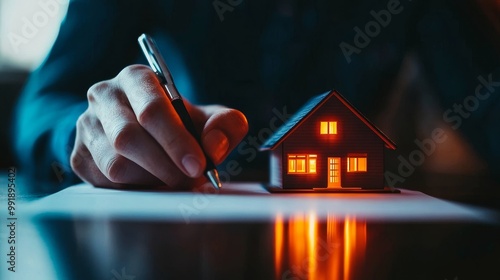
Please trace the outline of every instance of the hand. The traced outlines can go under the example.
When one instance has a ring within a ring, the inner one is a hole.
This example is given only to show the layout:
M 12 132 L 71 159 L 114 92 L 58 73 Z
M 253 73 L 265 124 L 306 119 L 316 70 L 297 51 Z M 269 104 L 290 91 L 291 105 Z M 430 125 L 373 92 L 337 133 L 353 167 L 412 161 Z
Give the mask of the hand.
M 149 67 L 138 65 L 133 65 L 125 68 L 113 79 L 95 84 L 87 92 L 89 107 L 79 118 L 76 125 L 76 138 L 71 157 L 71 166 L 75 173 L 83 180 L 94 185 L 109 187 L 123 187 L 127 185 L 143 185 L 156 186 L 165 185 L 169 188 L 194 187 L 206 181 L 203 175 L 206 164 L 206 160 L 203 152 L 195 138 L 185 128 L 161 87 L 155 75 Z M 248 124 L 244 115 L 239 111 L 216 105 L 206 106 L 195 106 L 184 100 L 186 107 L 199 131 L 203 148 L 215 164 L 220 164 L 234 147 L 238 144 L 248 131 Z

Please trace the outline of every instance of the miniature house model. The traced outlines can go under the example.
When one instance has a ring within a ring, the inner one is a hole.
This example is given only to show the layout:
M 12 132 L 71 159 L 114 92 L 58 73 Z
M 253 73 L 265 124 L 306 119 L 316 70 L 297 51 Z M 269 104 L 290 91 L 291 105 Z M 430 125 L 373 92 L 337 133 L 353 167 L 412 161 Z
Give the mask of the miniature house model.
M 384 189 L 384 148 L 395 149 L 395 144 L 368 120 L 343 97 L 338 92 L 334 90 L 315 97 L 310 100 L 281 127 L 261 146 L 261 150 L 271 150 L 270 175 L 270 186 L 286 189 L 303 189 L 322 188 L 343 189 L 347 188 Z

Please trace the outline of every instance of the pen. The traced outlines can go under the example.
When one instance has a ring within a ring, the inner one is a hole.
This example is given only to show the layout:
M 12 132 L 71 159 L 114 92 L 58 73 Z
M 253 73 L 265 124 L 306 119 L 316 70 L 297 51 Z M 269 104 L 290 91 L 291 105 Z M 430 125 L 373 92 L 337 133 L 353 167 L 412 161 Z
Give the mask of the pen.
M 137 39 L 145 56 L 150 66 L 163 86 L 164 91 L 170 100 L 176 112 L 182 121 L 184 126 L 197 141 L 202 148 L 201 139 L 196 130 L 192 120 L 185 106 L 182 98 L 175 85 L 171 74 L 166 64 L 153 39 L 148 34 L 143 34 Z M 204 151 L 206 162 L 206 167 L 205 174 L 216 190 L 218 190 L 222 186 L 218 175 L 218 172 L 214 164 Z

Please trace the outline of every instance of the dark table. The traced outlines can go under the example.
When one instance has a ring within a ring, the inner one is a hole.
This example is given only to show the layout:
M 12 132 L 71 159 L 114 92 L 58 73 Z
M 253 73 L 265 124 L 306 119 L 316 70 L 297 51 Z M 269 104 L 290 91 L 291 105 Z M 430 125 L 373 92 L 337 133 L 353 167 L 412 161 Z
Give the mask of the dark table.
M 219 193 L 207 187 L 191 192 L 123 191 L 96 188 L 85 184 L 74 186 L 47 197 L 21 199 L 18 216 L 17 272 L 11 273 L 2 267 L 2 279 L 446 279 L 496 279 L 500 273 L 500 220 L 497 212 L 428 196 L 422 193 L 403 189 L 400 194 L 270 194 L 258 183 L 228 184 Z

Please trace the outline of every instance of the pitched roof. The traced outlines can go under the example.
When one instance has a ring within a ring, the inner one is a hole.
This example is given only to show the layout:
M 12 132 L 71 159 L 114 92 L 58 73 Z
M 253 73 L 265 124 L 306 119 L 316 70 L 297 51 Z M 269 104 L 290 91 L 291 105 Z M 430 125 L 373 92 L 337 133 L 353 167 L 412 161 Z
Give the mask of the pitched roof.
M 353 113 L 384 142 L 386 147 L 393 150 L 396 149 L 396 145 L 381 131 L 362 114 L 339 93 L 333 90 L 323 94 L 313 97 L 302 107 L 283 125 L 265 142 L 261 145 L 260 149 L 261 151 L 274 149 L 277 146 L 283 141 L 304 121 L 315 111 L 319 108 L 330 98 L 334 96 L 342 103 Z

